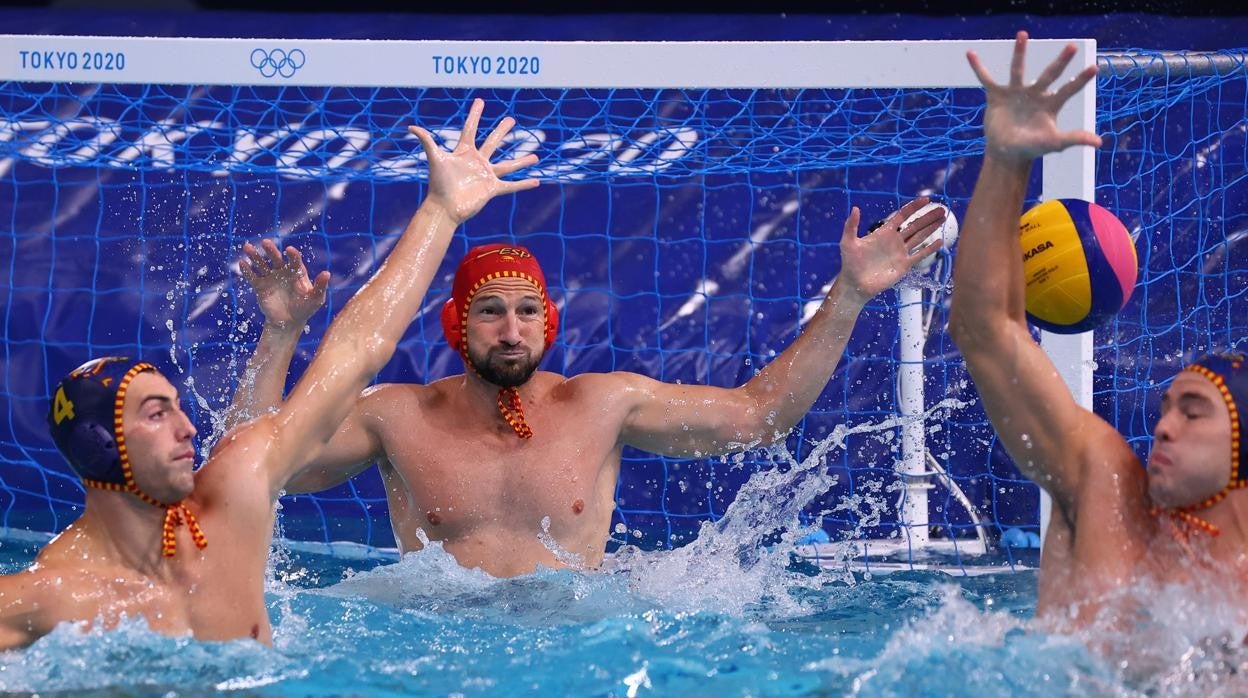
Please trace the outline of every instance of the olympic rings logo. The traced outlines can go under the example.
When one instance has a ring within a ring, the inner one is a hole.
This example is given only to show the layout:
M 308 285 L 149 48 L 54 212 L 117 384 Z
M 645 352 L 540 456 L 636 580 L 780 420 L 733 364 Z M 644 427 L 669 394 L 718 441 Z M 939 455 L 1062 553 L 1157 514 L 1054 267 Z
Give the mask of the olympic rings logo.
M 290 79 L 306 62 L 306 57 L 303 51 L 297 48 L 287 51 L 280 49 L 267 50 L 260 48 L 256 48 L 251 52 L 250 59 L 251 65 L 258 70 L 263 77 L 268 78 L 279 76 Z

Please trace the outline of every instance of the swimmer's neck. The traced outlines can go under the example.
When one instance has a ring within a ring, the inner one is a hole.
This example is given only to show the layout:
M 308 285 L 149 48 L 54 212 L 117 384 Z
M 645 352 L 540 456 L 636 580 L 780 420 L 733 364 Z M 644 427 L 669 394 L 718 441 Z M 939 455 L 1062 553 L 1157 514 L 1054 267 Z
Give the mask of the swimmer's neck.
M 463 382 L 463 392 L 466 398 L 474 404 L 487 405 L 495 412 L 497 412 L 495 405 L 501 387 L 482 378 L 469 368 L 462 376 Z M 533 399 L 537 391 L 536 380 L 541 371 L 534 371 L 527 381 L 516 388 L 523 400 Z
M 106 561 L 132 570 L 143 575 L 155 578 L 168 578 L 172 572 L 169 559 L 162 555 L 162 533 L 166 510 L 141 501 L 131 493 L 96 490 L 88 488 L 84 513 L 66 532 L 75 531 L 81 538 L 83 551 L 102 558 Z
M 1191 512 L 1218 529 L 1218 535 L 1210 538 L 1204 546 L 1214 561 L 1225 562 L 1244 560 L 1248 550 L 1248 490 L 1241 489 L 1230 492 L 1227 497 L 1207 509 Z
M 452 389 L 450 397 L 455 405 L 452 409 L 458 419 L 474 425 L 478 428 L 497 433 L 499 437 L 508 440 L 507 435 L 514 434 L 513 428 L 504 417 L 499 406 L 501 387 L 485 380 L 470 370 L 460 377 L 457 389 Z M 521 413 L 526 412 L 539 401 L 535 399 L 539 392 L 538 386 L 540 371 L 535 371 L 525 383 L 515 388 L 520 395 Z

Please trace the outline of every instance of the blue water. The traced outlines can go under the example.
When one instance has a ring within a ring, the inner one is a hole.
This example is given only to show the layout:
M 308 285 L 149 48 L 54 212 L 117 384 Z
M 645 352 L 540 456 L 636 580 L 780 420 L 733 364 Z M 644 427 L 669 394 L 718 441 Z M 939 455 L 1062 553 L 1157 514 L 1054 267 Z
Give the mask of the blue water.
M 655 579 L 647 576 L 679 551 L 641 554 L 635 561 L 647 568 L 597 573 L 548 571 L 505 581 L 459 567 L 436 545 L 387 565 L 278 551 L 267 598 L 275 629 L 272 649 L 248 640 L 209 644 L 154 634 L 138 619 L 112 631 L 84 631 L 67 624 L 25 650 L 0 654 L 0 690 L 11 692 L 119 692 L 131 695 L 192 695 L 223 691 L 259 695 L 796 695 L 1128 695 L 1159 687 L 1157 676 L 1133 685 L 1112 662 L 1089 650 L 1082 640 L 1034 629 L 1035 575 L 1029 572 L 959 578 L 936 572 L 908 572 L 869 577 L 859 573 L 829 573 L 793 566 L 764 588 L 752 588 L 753 601 L 738 609 L 732 579 Z M 6 572 L 27 564 L 30 546 L 6 543 Z M 1181 656 L 1168 677 L 1188 688 Z
M 670 552 L 620 548 L 600 571 L 547 570 L 515 579 L 498 579 L 461 567 L 436 542 L 395 562 L 354 560 L 275 547 L 265 594 L 274 626 L 273 648 L 246 639 L 214 644 L 154 634 L 137 618 L 106 632 L 65 624 L 27 649 L 0 654 L 0 692 L 51 694 L 199 695 L 224 692 L 285 696 L 323 695 L 788 696 L 856 695 L 861 696 L 1248 695 L 1248 649 L 1216 638 L 1248 636 L 1237 595 L 1201 595 L 1179 587 L 1127 590 L 1146 601 L 1145 612 L 1112 632 L 1060 635 L 1035 620 L 1036 575 L 1028 570 L 969 577 L 922 570 L 870 575 L 845 564 L 823 570 L 793 557 L 793 542 L 810 531 L 797 525 L 797 512 L 832 481 L 821 458 L 836 436 L 789 470 L 759 471 L 750 479 L 719 522 L 705 524 L 694 542 Z M 12 572 L 30 564 L 36 544 L 0 539 L 0 572 Z M 789 527 L 776 544 L 762 544 L 779 525 Z
M 923 693 L 937 695 L 974 686 L 1000 692 L 1027 689 L 1042 669 L 1084 664 L 1092 675 L 1099 665 L 1080 644 L 1026 631 L 1034 603 L 1034 577 L 1027 573 L 956 579 L 940 573 L 899 573 L 876 578 L 793 570 L 739 612 L 716 607 L 735 603 L 701 595 L 723 582 L 674 579 L 670 589 L 636 571 L 593 573 L 549 571 L 504 581 L 458 567 L 450 556 L 433 546 L 393 564 L 362 563 L 318 555 L 281 554 L 266 598 L 275 624 L 273 649 L 248 640 L 209 644 L 154 634 L 138 619 L 112 632 L 84 632 L 66 624 L 28 649 L 0 655 L 0 690 L 31 692 L 102 690 L 149 695 L 237 690 L 262 695 L 512 694 L 593 695 L 786 695 Z M 942 667 L 931 686 L 917 687 L 912 673 Z M 978 678 L 972 685 L 953 675 L 973 671 Z M 10 557 L 6 572 L 26 563 Z M 1064 671 L 1053 678 L 1058 689 L 1065 685 Z M 645 553 L 655 559 L 672 553 Z
M 1157 599 L 1167 609 L 1144 631 L 1090 639 L 1047 632 L 1034 621 L 1036 573 L 1022 572 L 966 577 L 934 572 L 899 572 L 883 575 L 821 570 L 788 561 L 787 551 L 766 552 L 758 563 L 782 565 L 762 585 L 748 575 L 723 575 L 681 550 L 624 554 L 605 572 L 547 571 L 505 581 L 462 568 L 436 544 L 391 564 L 277 550 L 266 598 L 275 627 L 272 649 L 247 639 L 213 644 L 157 635 L 138 618 L 112 631 L 88 631 L 66 624 L 27 649 L 0 654 L 0 692 L 195 695 L 224 692 L 252 695 L 486 695 L 872 696 L 1244 695 L 1248 655 L 1241 645 L 1228 649 L 1199 639 L 1225 625 L 1217 612 L 1172 590 Z M 14 571 L 29 563 L 34 545 L 5 541 L 2 571 Z M 1112 646 L 1103 654 L 1088 646 Z

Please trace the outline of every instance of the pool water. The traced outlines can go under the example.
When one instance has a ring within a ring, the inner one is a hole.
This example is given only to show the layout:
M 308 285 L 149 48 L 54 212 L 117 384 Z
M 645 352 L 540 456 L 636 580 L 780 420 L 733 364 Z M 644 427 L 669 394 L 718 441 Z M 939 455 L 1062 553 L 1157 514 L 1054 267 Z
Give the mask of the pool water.
M 1233 671 L 1248 658 L 1242 649 L 1215 651 L 1172 628 L 1173 661 L 1142 678 L 1123 665 L 1089 649 L 1085 638 L 1046 633 L 1033 620 L 1036 580 L 1034 571 L 969 577 L 933 572 L 903 572 L 874 576 L 785 563 L 788 552 L 772 551 L 763 556 L 783 568 L 758 585 L 746 574 L 680 573 L 682 550 L 623 554 L 604 572 L 548 571 L 508 580 L 459 567 L 436 543 L 393 564 L 276 550 L 267 600 L 275 625 L 272 649 L 248 640 L 209 644 L 154 634 L 137 618 L 112 631 L 83 631 L 68 624 L 26 649 L 0 654 L 0 690 L 8 692 L 180 695 L 239 692 L 249 695 L 619 695 L 810 696 L 819 695 L 908 696 L 1197 695 L 1243 693 Z M 5 543 L 4 571 L 19 569 L 34 551 L 30 544 Z
M 704 524 L 695 541 L 675 550 L 646 551 L 624 546 L 599 571 L 547 570 L 509 580 L 460 567 L 436 542 L 395 562 L 296 552 L 280 541 L 272 553 L 266 596 L 274 627 L 273 648 L 249 640 L 209 643 L 151 633 L 139 618 L 108 632 L 65 624 L 28 648 L 0 654 L 0 692 L 51 694 L 199 695 L 226 692 L 274 696 L 339 695 L 768 696 L 862 696 L 1247 695 L 1248 652 L 1240 640 L 1248 635 L 1239 594 L 1201 594 L 1179 587 L 1126 590 L 1144 600 L 1146 611 L 1110 634 L 1059 635 L 1035 620 L 1036 573 L 1002 565 L 1000 573 L 966 577 L 931 570 L 868 574 L 849 563 L 818 567 L 793 555 L 795 542 L 811 530 L 798 524 L 798 513 L 832 481 L 818 450 L 807 462 L 753 475 L 718 522 Z M 0 538 L 0 573 L 17 571 L 31 562 L 38 544 Z
M 436 544 L 397 563 L 379 565 L 316 555 L 281 554 L 267 597 L 274 625 L 273 649 L 248 641 L 204 643 L 155 635 L 138 619 L 112 632 L 86 632 L 67 625 L 27 649 L 0 655 L 0 690 L 24 692 L 103 690 L 134 694 L 195 693 L 233 690 L 272 695 L 488 695 L 528 693 L 555 695 L 807 695 L 854 692 L 876 695 L 912 691 L 913 673 L 937 665 L 946 669 L 921 691 L 937 695 L 970 687 L 954 668 L 973 669 L 980 687 L 1004 691 L 1030 684 L 1042 665 L 1082 662 L 1095 674 L 1099 665 L 1077 642 L 1054 640 L 1025 630 L 1034 602 L 1034 576 L 1022 574 L 955 579 L 939 573 L 904 573 L 866 580 L 862 576 L 834 579 L 794 570 L 770 589 L 756 589 L 754 602 L 739 610 L 710 596 L 725 580 L 670 579 L 670 589 L 645 589 L 652 581 L 634 572 L 585 573 L 548 571 L 505 581 L 459 567 Z M 1054 646 L 1030 659 L 1019 659 L 1049 643 Z M 1010 669 L 1021 660 L 1029 671 L 1020 674 Z

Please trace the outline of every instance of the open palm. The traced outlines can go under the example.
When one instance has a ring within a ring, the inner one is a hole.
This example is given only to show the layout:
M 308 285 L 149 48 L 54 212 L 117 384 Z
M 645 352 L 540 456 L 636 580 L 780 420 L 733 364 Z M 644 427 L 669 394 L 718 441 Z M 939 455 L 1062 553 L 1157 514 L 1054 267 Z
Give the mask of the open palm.
M 476 214 L 485 204 L 497 195 L 510 193 L 538 186 L 538 180 L 505 181 L 500 178 L 536 163 L 538 158 L 532 154 L 491 165 L 491 159 L 515 124 L 511 117 L 505 117 L 487 137 L 480 147 L 476 146 L 477 131 L 484 105 L 482 99 L 475 99 L 472 104 L 459 141 L 450 153 L 437 145 L 428 131 L 418 126 L 410 126 L 409 130 L 420 140 L 429 164 L 429 200 L 437 202 L 457 222 L 461 222 Z
M 1023 81 L 1027 34 L 1019 31 L 1016 39 L 1008 83 L 1003 85 L 994 81 L 973 51 L 968 53 L 968 62 L 985 88 L 987 101 L 984 120 L 985 138 L 989 149 L 996 154 L 1026 161 L 1076 145 L 1100 146 L 1100 137 L 1086 131 L 1061 131 L 1057 124 L 1057 114 L 1065 103 L 1096 75 L 1097 68 L 1091 65 L 1055 91 L 1048 91 L 1066 68 L 1076 53 L 1075 45 L 1067 45 L 1055 60 L 1048 65 L 1034 83 L 1027 85 Z
M 259 248 L 249 243 L 243 244 L 244 257 L 239 264 L 240 272 L 252 287 L 267 323 L 273 327 L 302 329 L 309 319 L 325 302 L 330 273 L 323 270 L 314 280 L 310 280 L 300 252 L 292 246 L 286 248 L 284 257 L 272 240 L 264 239 Z
M 903 223 L 929 202 L 928 197 L 919 197 L 909 202 L 893 213 L 875 230 L 862 237 L 857 236 L 861 213 L 855 206 L 846 221 L 840 246 L 842 265 L 840 276 L 859 297 L 864 302 L 894 285 L 916 264 L 940 248 L 939 240 L 923 248 L 923 243 L 944 222 L 945 210 L 937 206 L 903 227 Z

